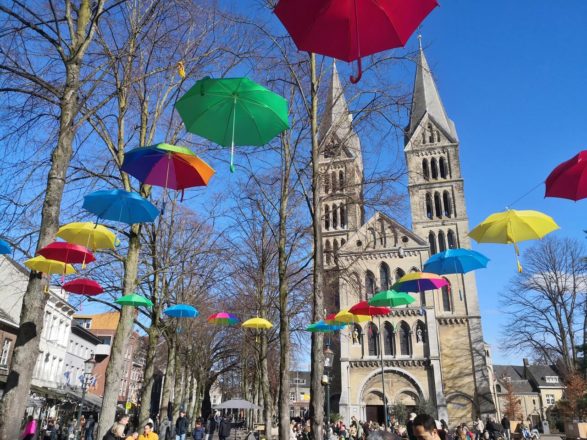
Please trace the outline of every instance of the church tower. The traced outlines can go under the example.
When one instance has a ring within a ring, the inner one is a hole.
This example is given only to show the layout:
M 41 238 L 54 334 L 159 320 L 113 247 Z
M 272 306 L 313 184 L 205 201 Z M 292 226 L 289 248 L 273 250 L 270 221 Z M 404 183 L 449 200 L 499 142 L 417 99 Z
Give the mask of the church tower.
M 459 154 L 459 140 L 455 125 L 447 115 L 423 50 L 420 45 L 409 122 L 406 132 L 405 153 L 408 170 L 408 183 L 413 231 L 428 242 L 431 255 L 453 248 L 470 248 L 469 228 Z M 437 312 L 444 394 L 446 399 L 450 419 L 466 419 L 467 414 L 491 414 L 495 411 L 490 391 L 478 301 L 475 275 L 471 273 L 464 275 L 447 275 L 451 287 L 435 294 L 439 295 Z

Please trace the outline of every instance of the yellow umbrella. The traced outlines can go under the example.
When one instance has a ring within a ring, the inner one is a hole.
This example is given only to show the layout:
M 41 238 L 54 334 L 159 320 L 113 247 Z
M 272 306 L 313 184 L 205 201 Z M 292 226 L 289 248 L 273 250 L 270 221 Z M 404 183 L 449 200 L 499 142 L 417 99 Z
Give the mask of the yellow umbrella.
M 555 221 L 549 216 L 538 211 L 528 210 L 505 210 L 507 211 L 492 214 L 472 230 L 469 232 L 469 236 L 480 243 L 491 243 L 514 244 L 519 272 L 523 271 L 518 259 L 519 251 L 517 243 L 524 241 L 538 239 L 559 228 Z
M 335 316 L 335 321 L 342 323 L 360 323 L 370 321 L 371 317 L 367 315 L 356 315 L 348 311 L 348 308 L 339 312 Z
M 57 236 L 68 242 L 73 243 L 87 247 L 93 250 L 102 249 L 114 249 L 119 243 L 119 242 L 114 233 L 107 228 L 101 225 L 97 225 L 91 222 L 74 222 L 61 227 L 57 233 Z
M 242 323 L 242 327 L 248 328 L 259 329 L 269 329 L 273 327 L 273 324 L 264 318 L 256 317 L 248 320 Z
M 43 273 L 48 274 L 75 274 L 76 272 L 72 265 L 64 263 L 60 261 L 48 259 L 42 256 L 37 256 L 24 262 L 25 266 L 32 270 Z

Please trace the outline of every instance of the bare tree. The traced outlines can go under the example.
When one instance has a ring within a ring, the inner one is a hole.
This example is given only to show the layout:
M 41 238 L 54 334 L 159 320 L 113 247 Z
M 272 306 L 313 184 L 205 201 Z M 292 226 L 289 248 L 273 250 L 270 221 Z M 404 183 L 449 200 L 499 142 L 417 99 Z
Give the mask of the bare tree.
M 553 365 L 561 361 L 564 369 L 570 372 L 576 371 L 578 361 L 576 348 L 580 333 L 580 327 L 584 318 L 581 312 L 584 306 L 587 270 L 587 265 L 584 259 L 585 250 L 582 244 L 575 240 L 546 237 L 524 253 L 523 262 L 525 271 L 514 278 L 506 292 L 501 295 L 501 305 L 509 317 L 509 322 L 504 328 L 502 342 L 503 347 L 509 350 L 526 350 L 539 360 Z

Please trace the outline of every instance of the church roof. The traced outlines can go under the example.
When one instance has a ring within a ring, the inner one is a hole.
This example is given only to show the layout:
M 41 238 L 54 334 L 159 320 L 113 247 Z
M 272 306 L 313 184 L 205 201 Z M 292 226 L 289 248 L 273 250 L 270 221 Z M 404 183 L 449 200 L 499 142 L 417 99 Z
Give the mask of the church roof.
M 351 128 L 351 116 L 344 94 L 344 90 L 342 86 L 335 62 L 332 67 L 332 72 L 324 109 L 321 121 L 321 136 L 327 135 L 328 130 L 332 128 L 331 132 L 348 132 Z
M 456 140 L 457 136 L 455 127 L 453 121 L 449 119 L 447 115 L 439 95 L 434 79 L 423 50 L 420 46 L 415 77 L 410 114 L 410 121 L 408 129 L 408 138 L 412 135 L 425 115 L 427 114 L 437 125 L 451 137 Z

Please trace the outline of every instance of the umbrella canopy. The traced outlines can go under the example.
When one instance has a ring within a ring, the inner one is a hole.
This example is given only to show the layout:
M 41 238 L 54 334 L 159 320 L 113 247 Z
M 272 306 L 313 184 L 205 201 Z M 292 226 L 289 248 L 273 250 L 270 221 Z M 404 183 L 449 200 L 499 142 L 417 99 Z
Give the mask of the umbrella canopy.
M 568 199 L 576 201 L 582 199 L 587 198 L 587 150 L 583 150 L 572 158 L 560 164 L 551 172 L 546 181 L 545 197 L 555 197 Z
M 8 254 L 12 253 L 12 249 L 9 243 L 4 240 L 0 239 L 0 254 Z
M 420 272 L 413 272 L 403 276 L 392 286 L 392 290 L 400 292 L 422 292 L 441 288 L 449 284 L 447 280 L 440 276 L 432 273 Z
M 334 326 L 338 326 L 340 325 L 347 326 L 345 325 L 349 323 L 341 322 L 337 321 L 336 318 L 337 313 L 330 313 L 329 315 L 328 313 L 324 320 L 326 323 Z
M 94 262 L 95 258 L 89 250 L 83 246 L 66 242 L 53 242 L 39 250 L 37 253 L 48 259 L 60 261 L 66 263 L 74 264 L 79 263 L 84 264 Z
M 121 297 L 116 300 L 116 304 L 117 303 L 124 306 L 131 306 L 135 307 L 144 306 L 150 308 L 154 305 L 149 299 L 137 294 L 130 294 Z
M 361 58 L 381 51 L 404 46 L 412 34 L 429 13 L 439 4 L 434 0 L 390 1 L 370 0 L 280 0 L 274 12 L 288 31 L 300 51 L 313 52 L 350 62 L 359 59 L 359 75 L 351 80 L 357 83 L 361 75 Z
M 236 315 L 230 313 L 224 312 L 220 312 L 212 315 L 207 318 L 207 322 L 218 325 L 231 326 L 236 325 L 239 321 Z
M 70 243 L 81 245 L 93 250 L 104 249 L 115 249 L 119 242 L 114 233 L 104 226 L 98 225 L 91 222 L 75 222 L 64 225 L 56 232 L 58 237 Z
M 200 80 L 176 102 L 175 107 L 179 113 L 185 125 L 187 131 L 203 137 L 225 147 L 231 146 L 231 171 L 234 171 L 233 159 L 235 146 L 243 145 L 258 146 L 264 145 L 280 133 L 289 128 L 287 100 L 277 94 L 246 78 L 232 78 L 214 79 L 207 77 Z
M 486 268 L 490 259 L 478 252 L 473 250 L 457 248 L 459 249 L 450 249 L 436 254 L 429 258 L 424 265 L 424 271 L 442 275 L 451 274 L 463 274 L 477 269 Z
M 100 294 L 104 292 L 104 290 L 100 284 L 93 280 L 85 278 L 79 278 L 66 283 L 62 286 L 64 290 L 71 293 L 83 295 L 88 296 L 92 296 Z
M 362 301 L 352 306 L 348 311 L 356 315 L 377 316 L 384 316 L 388 315 L 391 311 L 390 307 L 384 306 L 381 307 L 372 305 L 366 301 Z
M 54 260 L 48 259 L 41 255 L 39 255 L 24 262 L 24 265 L 30 269 L 39 272 L 47 274 L 72 274 L 77 273 L 71 264 L 67 264 L 61 261 Z
M 262 408 L 248 401 L 241 399 L 232 399 L 224 402 L 214 407 L 217 409 L 252 409 L 257 410 Z
M 248 320 L 242 323 L 242 327 L 246 328 L 261 329 L 269 329 L 273 327 L 273 324 L 264 318 L 256 317 Z
M 335 315 L 335 321 L 343 323 L 357 323 L 366 322 L 371 320 L 371 316 L 365 315 L 356 315 L 352 313 L 347 309 L 339 312 Z
M 190 305 L 186 304 L 177 304 L 166 309 L 162 312 L 166 315 L 173 318 L 193 318 L 198 317 L 199 313 L 196 308 Z
M 398 292 L 394 290 L 385 290 L 378 293 L 372 297 L 369 301 L 370 305 L 379 307 L 384 306 L 392 308 L 405 305 L 409 305 L 415 301 L 413 297 L 403 292 Z
M 121 169 L 146 184 L 178 190 L 183 190 L 187 188 L 207 185 L 214 172 L 210 166 L 187 148 L 164 143 L 160 143 L 152 146 L 136 148 L 126 153 Z
M 344 328 L 346 326 L 344 325 L 332 325 L 325 322 L 321 320 L 315 323 L 313 323 L 307 326 L 305 330 L 309 332 L 333 332 L 338 331 Z
M 159 214 L 159 210 L 150 202 L 135 192 L 117 189 L 111 190 L 97 191 L 84 196 L 84 202 L 82 207 L 102 219 L 120 222 L 130 225 L 138 223 L 144 223 L 153 222 Z

